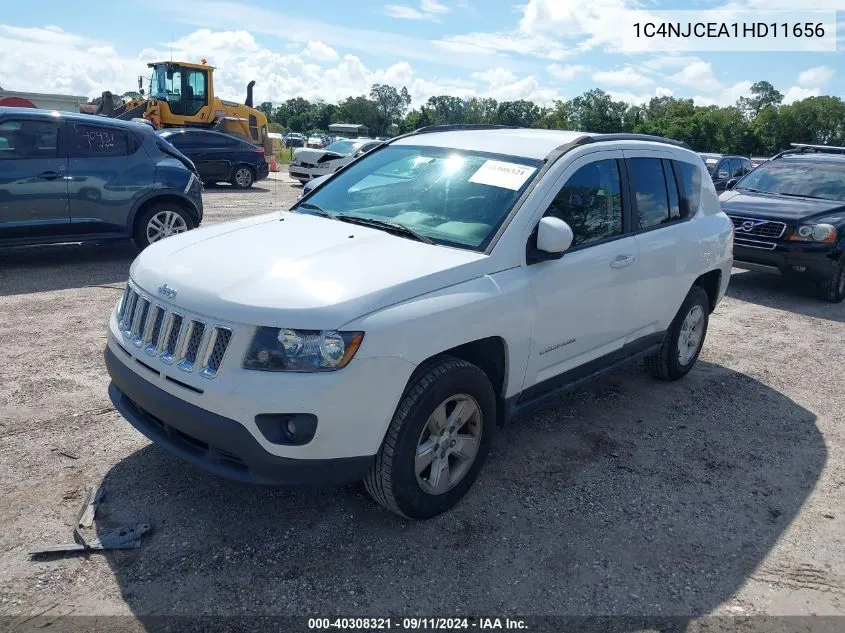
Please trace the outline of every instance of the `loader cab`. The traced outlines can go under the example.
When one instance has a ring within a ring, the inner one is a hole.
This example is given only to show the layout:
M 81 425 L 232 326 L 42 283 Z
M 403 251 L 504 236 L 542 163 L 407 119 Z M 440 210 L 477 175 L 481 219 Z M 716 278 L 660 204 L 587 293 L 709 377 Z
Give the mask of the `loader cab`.
M 203 108 L 209 105 L 213 96 L 211 81 L 211 75 L 212 67 L 168 62 L 149 64 L 153 71 L 150 87 L 150 97 L 167 102 L 170 112 L 174 115 L 188 117 L 196 117 Z

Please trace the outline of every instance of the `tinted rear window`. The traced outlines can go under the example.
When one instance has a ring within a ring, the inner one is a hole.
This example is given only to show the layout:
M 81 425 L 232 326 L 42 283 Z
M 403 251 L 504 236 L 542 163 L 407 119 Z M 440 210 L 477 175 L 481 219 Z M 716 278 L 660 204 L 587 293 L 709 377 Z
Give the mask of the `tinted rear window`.
M 679 161 L 672 161 L 676 173 L 681 187 L 681 217 L 688 217 L 696 212 L 700 204 L 702 181 L 700 168 L 696 165 L 690 163 Z

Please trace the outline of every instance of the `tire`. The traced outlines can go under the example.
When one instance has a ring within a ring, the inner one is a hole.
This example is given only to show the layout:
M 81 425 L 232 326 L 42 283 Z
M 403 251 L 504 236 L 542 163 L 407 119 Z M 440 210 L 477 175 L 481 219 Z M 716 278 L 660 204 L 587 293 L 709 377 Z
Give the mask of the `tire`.
M 496 397 L 489 379 L 477 366 L 457 358 L 444 357 L 422 369 L 410 382 L 395 412 L 374 463 L 364 482 L 366 489 L 377 502 L 389 510 L 410 519 L 428 519 L 447 511 L 459 502 L 473 484 L 489 452 L 496 425 Z M 448 421 L 448 416 L 457 409 L 461 405 L 458 427 L 450 434 L 448 429 L 439 437 L 429 437 L 432 428 L 437 427 L 435 412 L 443 407 L 441 419 Z M 417 459 L 424 452 L 429 458 L 428 466 L 417 472 Z M 473 452 L 469 460 L 457 446 L 464 446 L 467 453 Z M 438 469 L 434 469 L 445 461 L 448 467 L 445 471 Z M 449 474 L 451 478 L 443 478 L 442 472 Z M 474 444 L 466 438 L 475 438 Z
M 824 300 L 833 303 L 837 303 L 842 302 L 845 297 L 845 256 L 841 256 L 829 278 L 822 282 L 820 286 L 820 297 Z
M 654 355 L 645 357 L 645 367 L 652 375 L 665 380 L 677 380 L 686 375 L 695 364 L 702 348 L 709 323 L 710 303 L 708 294 L 698 285 L 692 287 L 666 333 L 660 350 Z M 694 321 L 697 315 L 697 326 L 693 330 L 694 334 L 687 335 L 688 327 L 684 327 L 688 317 Z M 693 347 L 683 345 L 684 342 L 693 343 Z
M 230 182 L 236 189 L 247 189 L 251 187 L 255 180 L 253 172 L 251 168 L 245 165 L 240 165 L 235 168 Z
M 152 205 L 137 218 L 133 233 L 133 240 L 140 251 L 151 244 L 174 234 L 182 233 L 195 228 L 195 222 L 186 209 L 174 203 L 164 202 Z M 160 225 L 165 226 L 171 224 L 171 230 L 158 231 L 167 234 L 157 236 L 154 232 L 156 226 Z M 154 218 L 158 222 L 153 222 Z

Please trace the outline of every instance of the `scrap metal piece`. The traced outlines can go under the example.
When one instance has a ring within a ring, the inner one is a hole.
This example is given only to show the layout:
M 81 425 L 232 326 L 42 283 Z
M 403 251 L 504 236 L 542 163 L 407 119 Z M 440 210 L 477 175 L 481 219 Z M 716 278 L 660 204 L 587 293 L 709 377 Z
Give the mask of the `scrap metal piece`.
M 92 528 L 97 507 L 105 494 L 105 490 L 97 486 L 92 486 L 87 488 L 82 506 L 77 514 L 74 526 L 74 543 L 66 543 L 49 546 L 28 552 L 32 556 L 47 554 L 82 552 L 94 550 L 100 551 L 105 550 L 140 548 L 142 535 L 150 531 L 151 527 L 149 523 L 140 523 L 123 526 L 104 533 L 97 538 L 87 541 L 81 532 L 81 528 Z
M 97 486 L 93 486 L 88 488 L 84 502 L 82 512 L 77 522 L 77 528 L 85 527 L 89 528 L 93 526 L 94 517 L 99 503 L 102 499 L 105 493 L 104 489 Z

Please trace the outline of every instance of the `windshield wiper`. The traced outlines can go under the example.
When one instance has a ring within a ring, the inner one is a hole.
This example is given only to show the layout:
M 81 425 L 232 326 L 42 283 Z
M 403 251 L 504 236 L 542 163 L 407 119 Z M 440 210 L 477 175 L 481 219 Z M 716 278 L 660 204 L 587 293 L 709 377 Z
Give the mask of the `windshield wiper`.
M 312 214 L 320 216 L 333 219 L 337 219 L 337 216 L 332 212 L 323 209 L 319 206 L 315 204 L 307 202 L 298 204 L 297 208 L 303 208 L 315 212 Z
M 387 221 L 357 216 L 345 215 L 335 215 L 335 219 L 346 222 L 379 229 L 398 235 L 411 238 L 424 243 L 431 244 L 436 244 L 433 240 L 404 225 Z

